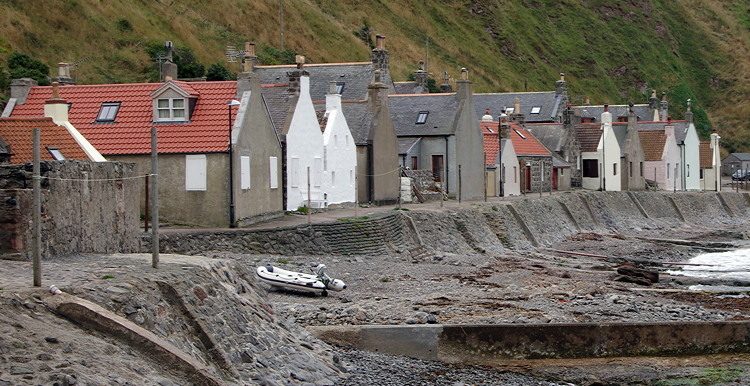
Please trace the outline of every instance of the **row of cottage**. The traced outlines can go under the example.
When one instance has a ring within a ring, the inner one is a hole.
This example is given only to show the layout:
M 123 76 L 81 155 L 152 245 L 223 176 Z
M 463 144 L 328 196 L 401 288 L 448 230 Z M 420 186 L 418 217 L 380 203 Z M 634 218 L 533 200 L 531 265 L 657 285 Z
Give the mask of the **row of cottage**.
M 52 86 L 37 86 L 32 79 L 13 80 L 10 98 L 0 118 L 0 163 L 22 163 L 31 161 L 31 128 L 41 128 L 42 159 L 80 159 L 136 163 L 142 176 L 151 169 L 151 128 L 156 128 L 159 174 L 160 214 L 166 221 L 205 226 L 241 226 L 306 206 L 321 207 L 352 202 L 386 204 L 400 200 L 400 179 L 405 169 L 428 169 L 448 196 L 475 200 L 487 195 L 504 196 L 577 187 L 598 190 L 642 190 L 648 186 L 679 190 L 719 190 L 718 134 L 713 133 L 709 142 L 699 141 L 688 104 L 685 121 L 671 121 L 666 100 L 652 96 L 648 104 L 624 106 L 570 106 L 564 75 L 550 92 L 474 93 L 467 69 L 462 69 L 454 91 L 446 76 L 440 93 L 427 93 L 427 74 L 420 66 L 411 82 L 392 82 L 384 37 L 378 35 L 371 62 L 308 64 L 299 56 L 296 65 L 260 66 L 252 44 L 247 44 L 238 81 L 190 82 L 176 80 L 176 66 L 168 60 L 163 67 L 164 83 L 75 85 L 64 63 Z

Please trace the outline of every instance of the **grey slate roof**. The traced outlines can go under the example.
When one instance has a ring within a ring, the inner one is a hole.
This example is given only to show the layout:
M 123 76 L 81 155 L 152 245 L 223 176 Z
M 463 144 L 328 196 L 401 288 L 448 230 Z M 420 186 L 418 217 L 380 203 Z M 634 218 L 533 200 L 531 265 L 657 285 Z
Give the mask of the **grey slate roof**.
M 563 123 L 545 124 L 542 123 L 538 124 L 525 124 L 525 128 L 536 137 L 538 141 L 553 152 L 558 152 L 562 151 L 563 141 L 565 131 Z
M 402 154 L 406 154 L 422 139 L 420 138 L 405 138 L 401 139 L 398 139 L 399 152 L 400 156 Z
M 503 93 L 492 93 L 474 94 L 473 103 L 478 117 L 483 116 L 487 108 L 491 109 L 491 114 L 496 119 L 503 108 L 514 108 L 515 98 L 519 98 L 520 102 L 521 113 L 525 115 L 525 122 L 553 122 L 557 121 L 557 113 L 562 111 L 563 106 L 560 106 L 562 100 L 562 96 L 553 91 L 547 92 L 525 92 Z M 533 107 L 540 107 L 539 113 L 533 115 L 531 112 Z
M 732 153 L 731 155 L 735 156 L 738 160 L 743 161 L 750 161 L 750 153 Z
M 278 135 L 281 135 L 290 109 L 290 96 L 288 92 L 288 84 L 277 84 L 273 85 L 263 85 L 261 91 L 276 131 Z
M 394 86 L 395 94 L 413 94 L 417 85 L 417 83 L 413 81 L 410 81 L 406 82 L 394 82 Z
M 310 91 L 313 101 L 325 100 L 325 96 L 329 91 L 329 81 L 344 82 L 344 88 L 342 94 L 342 100 L 361 100 L 367 97 L 367 87 L 373 78 L 375 68 L 372 62 L 358 62 L 350 63 L 305 64 L 304 69 L 309 73 L 310 81 Z M 296 69 L 296 65 L 277 65 L 275 66 L 257 66 L 254 70 L 260 77 L 262 84 L 283 83 L 288 83 L 289 79 L 287 73 Z M 382 82 L 389 87 L 389 93 L 393 93 L 395 89 L 389 72 L 387 71 L 382 74 Z
M 580 117 L 591 117 L 595 118 L 595 122 L 600 122 L 601 114 L 603 113 L 604 109 L 603 105 L 590 105 L 586 106 L 572 106 L 573 110 L 577 112 Z M 632 107 L 635 113 L 638 121 L 652 121 L 652 116 L 649 111 L 649 104 L 636 104 Z M 618 117 L 627 116 L 628 114 L 628 105 L 609 105 L 609 110 L 613 117 L 614 122 L 618 120 Z
M 454 135 L 453 125 L 459 102 L 454 92 L 445 94 L 392 95 L 387 99 L 397 137 L 413 136 Z M 421 111 L 429 112 L 425 124 L 416 124 L 418 116 Z
M 622 124 L 613 123 L 613 130 L 619 146 L 621 151 L 620 156 L 624 157 L 625 145 L 627 138 L 627 124 L 622 123 Z
M 351 132 L 353 140 L 356 145 L 363 145 L 367 144 L 374 117 L 374 112 L 369 109 L 369 103 L 363 100 L 361 101 L 342 101 L 342 111 Z M 317 101 L 314 105 L 316 112 L 324 112 L 326 107 L 324 102 Z

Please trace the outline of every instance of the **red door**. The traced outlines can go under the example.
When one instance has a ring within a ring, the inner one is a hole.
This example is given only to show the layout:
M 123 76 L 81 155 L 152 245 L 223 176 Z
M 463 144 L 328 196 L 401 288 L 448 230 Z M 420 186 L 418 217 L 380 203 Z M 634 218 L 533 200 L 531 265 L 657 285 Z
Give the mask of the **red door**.
M 531 191 L 531 167 L 527 166 L 525 169 L 525 187 L 524 191 L 527 192 Z
M 433 175 L 435 182 L 441 182 L 442 178 L 444 164 L 443 163 L 443 155 L 432 155 L 432 169 Z
M 560 169 L 556 168 L 553 168 L 552 179 L 552 188 L 553 190 L 557 190 L 557 184 L 558 174 Z

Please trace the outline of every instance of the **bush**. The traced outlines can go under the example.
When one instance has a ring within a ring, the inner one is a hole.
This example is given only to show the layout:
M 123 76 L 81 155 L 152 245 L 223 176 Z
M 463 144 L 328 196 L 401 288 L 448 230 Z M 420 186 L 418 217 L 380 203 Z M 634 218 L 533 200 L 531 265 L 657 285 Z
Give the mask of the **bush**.
M 132 25 L 131 24 L 127 19 L 123 18 L 120 18 L 115 21 L 117 28 L 120 32 L 132 31 L 133 29 Z
M 26 78 L 31 78 L 37 81 L 39 85 L 50 85 L 50 81 L 48 77 L 49 73 L 49 67 L 40 61 L 32 58 L 25 54 L 14 52 L 12 52 L 8 60 L 8 71 L 11 79 Z
M 213 63 L 208 69 L 206 73 L 206 81 L 219 81 L 234 80 L 235 77 L 230 72 L 223 64 L 219 63 Z

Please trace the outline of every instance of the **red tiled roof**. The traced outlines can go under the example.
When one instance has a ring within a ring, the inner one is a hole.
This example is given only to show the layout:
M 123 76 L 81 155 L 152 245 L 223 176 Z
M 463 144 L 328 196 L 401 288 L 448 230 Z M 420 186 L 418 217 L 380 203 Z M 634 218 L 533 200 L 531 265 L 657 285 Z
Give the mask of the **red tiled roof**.
M 551 154 L 532 134 L 525 130 L 518 123 L 510 123 L 510 136 L 513 147 L 517 155 L 534 156 L 550 156 Z M 498 122 L 492 121 L 480 121 L 479 123 L 484 135 L 484 148 L 486 160 L 486 164 L 494 164 L 497 157 L 499 147 L 498 140 Z
M 90 160 L 87 155 L 70 134 L 67 129 L 54 123 L 51 118 L 37 117 L 33 118 L 0 118 L 0 136 L 10 145 L 11 157 L 10 162 L 14 164 L 33 162 L 33 128 L 40 128 L 40 160 L 55 160 L 45 147 L 57 147 L 66 159 Z
M 575 127 L 577 137 L 579 141 L 581 148 L 581 152 L 596 152 L 601 136 L 601 123 L 594 123 L 592 124 L 582 124 Z
M 712 150 L 710 146 L 710 141 L 701 141 L 699 145 L 699 162 L 701 168 L 712 168 Z
M 190 83 L 177 81 L 173 83 L 191 95 L 198 96 L 190 121 L 180 123 L 153 123 L 153 101 L 149 95 L 165 83 L 115 84 L 91 85 L 67 85 L 59 87 L 60 97 L 72 104 L 69 113 L 69 120 L 92 145 L 103 154 L 150 154 L 151 127 L 157 127 L 159 153 L 198 153 L 227 151 L 229 139 L 229 122 L 227 101 L 235 97 L 237 83 L 233 81 L 199 82 Z M 52 87 L 33 87 L 25 104 L 16 106 L 11 117 L 30 117 L 43 115 L 44 102 L 51 97 Z M 96 123 L 96 119 L 103 102 L 121 102 L 120 108 L 113 123 Z M 232 120 L 235 116 L 237 108 L 232 108 Z
M 661 160 L 666 140 L 666 136 L 663 130 L 639 130 L 638 132 L 645 157 L 645 161 L 657 161 Z

